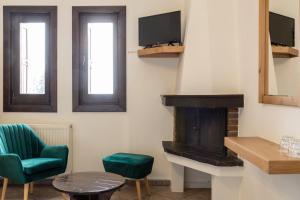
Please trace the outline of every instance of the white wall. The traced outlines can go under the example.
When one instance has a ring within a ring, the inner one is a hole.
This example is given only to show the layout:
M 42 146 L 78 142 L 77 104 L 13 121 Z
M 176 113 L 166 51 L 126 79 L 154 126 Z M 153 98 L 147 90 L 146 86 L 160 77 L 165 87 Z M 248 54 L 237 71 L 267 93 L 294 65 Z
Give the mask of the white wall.
M 263 105 L 258 103 L 258 66 L 259 60 L 258 55 L 258 22 L 259 0 L 244 0 L 238 2 L 237 13 L 238 11 L 238 26 L 239 54 L 238 54 L 241 73 L 241 90 L 245 95 L 245 107 L 241 114 L 240 125 L 240 135 L 245 136 L 258 136 L 263 137 L 278 143 L 282 135 L 288 134 L 300 138 L 300 128 L 299 124 L 300 114 L 300 109 L 295 107 L 290 107 L 270 105 Z M 266 174 L 251 164 L 246 163 L 245 168 L 245 176 L 242 182 L 240 193 L 240 200 L 298 200 L 300 195 L 299 185 L 300 185 L 300 175 L 275 175 L 271 176 Z
M 0 98 L 0 121 L 5 122 L 50 123 L 69 123 L 73 124 L 74 130 L 74 145 L 75 149 L 74 156 L 74 165 L 75 171 L 98 170 L 103 170 L 101 158 L 106 155 L 121 151 L 148 154 L 155 156 L 155 163 L 152 178 L 163 179 L 169 179 L 169 164 L 165 159 L 161 143 L 162 140 L 171 140 L 173 133 L 173 117 L 172 110 L 167 109 L 161 104 L 160 95 L 166 93 L 175 92 L 175 85 L 178 59 L 141 59 L 137 57 L 136 51 L 138 48 L 138 17 L 183 9 L 184 5 L 182 0 L 91 0 L 46 0 L 42 1 L 38 0 L 6 0 L 0 2 L 0 82 L 2 82 L 3 44 L 2 37 L 3 39 L 2 18 L 3 12 L 2 5 L 58 5 L 58 113 L 2 113 L 2 98 Z M 71 17 L 72 7 L 78 5 L 127 5 L 127 89 L 128 111 L 125 113 L 72 113 L 72 107 L 72 35 L 71 28 L 72 21 Z M 3 95 L 2 87 L 0 87 L 0 96 Z
M 185 51 L 181 58 L 179 70 L 178 74 L 177 87 L 177 94 L 197 94 L 206 93 L 210 94 L 212 91 L 211 75 L 210 62 L 210 38 L 208 20 L 208 5 L 206 1 L 188 0 L 185 3 L 188 10 L 187 13 L 185 36 L 184 41 L 185 47 Z
M 230 12 L 230 10 L 235 10 L 236 5 L 236 1 L 207 0 L 208 4 L 209 28 L 210 38 L 211 36 L 210 45 L 210 55 L 211 65 L 210 65 L 212 76 L 212 90 L 214 94 L 218 93 L 225 94 L 232 94 L 239 93 L 240 85 L 240 81 L 238 63 L 239 58 L 237 57 L 239 51 L 238 46 L 237 39 L 236 20 L 236 12 Z
M 233 10 L 236 5 L 233 1 L 205 0 L 186 0 L 185 2 L 189 11 L 187 16 L 185 37 L 184 41 L 185 47 L 185 52 L 180 61 L 177 85 L 177 94 L 201 94 L 224 93 L 235 93 L 239 92 L 239 77 L 236 53 L 237 49 L 236 34 L 237 34 L 236 29 L 235 12 L 228 12 L 228 10 Z

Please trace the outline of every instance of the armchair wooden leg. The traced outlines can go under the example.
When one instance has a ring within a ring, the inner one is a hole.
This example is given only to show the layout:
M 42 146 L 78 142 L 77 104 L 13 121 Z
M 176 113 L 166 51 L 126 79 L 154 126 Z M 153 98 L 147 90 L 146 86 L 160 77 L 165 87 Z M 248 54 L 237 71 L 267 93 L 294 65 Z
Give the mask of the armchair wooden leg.
M 64 200 L 70 200 L 69 195 L 65 194 L 66 193 L 61 193 L 62 196 Z
M 152 194 L 151 193 L 151 192 L 149 184 L 147 177 L 144 178 L 146 190 L 148 195 Z
M 137 192 L 138 200 L 142 200 L 141 191 L 141 189 L 140 180 L 136 180 L 136 186 Z
M 28 183 L 26 184 L 24 184 L 24 200 L 28 200 L 29 190 L 30 184 Z
M 30 194 L 33 194 L 34 187 L 34 183 L 32 181 L 30 184 L 30 189 L 29 190 Z
M 4 178 L 3 185 L 2 193 L 1 196 L 1 200 L 5 200 L 5 197 L 8 183 L 8 179 L 6 178 Z

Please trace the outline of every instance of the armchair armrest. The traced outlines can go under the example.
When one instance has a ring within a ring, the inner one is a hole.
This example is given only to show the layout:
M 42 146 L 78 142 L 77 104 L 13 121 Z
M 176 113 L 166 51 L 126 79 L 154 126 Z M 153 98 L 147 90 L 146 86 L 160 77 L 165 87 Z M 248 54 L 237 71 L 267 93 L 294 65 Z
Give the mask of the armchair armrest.
M 40 157 L 45 158 L 59 158 L 64 160 L 67 165 L 67 163 L 69 150 L 67 146 L 63 145 L 64 146 L 45 146 L 41 153 Z
M 4 154 L 0 155 L 0 176 L 7 178 L 18 183 L 24 183 L 25 179 L 23 171 L 23 168 L 20 157 L 18 155 L 14 154 Z

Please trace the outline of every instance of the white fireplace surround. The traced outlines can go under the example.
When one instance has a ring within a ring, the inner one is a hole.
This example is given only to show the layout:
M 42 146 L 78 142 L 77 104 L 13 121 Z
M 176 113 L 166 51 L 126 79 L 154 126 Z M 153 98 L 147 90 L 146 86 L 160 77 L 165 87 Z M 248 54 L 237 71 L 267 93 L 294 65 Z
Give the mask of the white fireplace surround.
M 212 194 L 212 200 L 238 200 L 239 196 L 239 189 L 241 181 L 243 176 L 243 172 L 244 168 L 242 167 L 221 167 L 210 165 L 179 156 L 167 153 L 165 153 L 167 160 L 172 164 L 171 171 L 171 188 L 172 192 L 184 192 L 184 172 L 185 166 L 192 169 L 210 174 L 212 178 L 211 182 Z

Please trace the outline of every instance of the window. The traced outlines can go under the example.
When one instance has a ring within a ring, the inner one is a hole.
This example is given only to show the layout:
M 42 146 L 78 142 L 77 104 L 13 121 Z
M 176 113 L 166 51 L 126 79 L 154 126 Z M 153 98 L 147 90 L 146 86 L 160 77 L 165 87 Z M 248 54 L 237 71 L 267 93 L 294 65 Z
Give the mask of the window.
M 114 7 L 73 7 L 73 112 L 126 112 L 126 8 L 122 6 Z
M 16 6 L 4 6 L 4 99 L 4 112 L 57 112 L 57 82 L 56 72 L 57 68 L 56 64 L 56 50 L 57 8 L 48 6 L 44 7 Z

